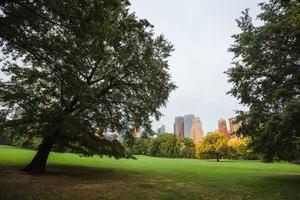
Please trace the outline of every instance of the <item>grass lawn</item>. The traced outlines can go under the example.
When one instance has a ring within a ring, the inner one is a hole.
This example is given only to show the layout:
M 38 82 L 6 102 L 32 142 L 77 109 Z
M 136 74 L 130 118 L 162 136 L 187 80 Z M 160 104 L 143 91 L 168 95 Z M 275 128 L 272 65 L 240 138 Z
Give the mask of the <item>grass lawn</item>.
M 33 151 L 14 147 L 0 146 L 0 199 L 98 199 L 115 199 L 119 200 L 126 199 L 130 200 L 139 199 L 145 200 L 150 199 L 206 199 L 210 200 L 219 199 L 229 200 L 244 199 L 282 200 L 282 199 L 300 200 L 300 165 L 291 164 L 285 162 L 268 164 L 257 161 L 224 161 L 220 162 L 203 160 L 174 159 L 158 158 L 139 156 L 137 160 L 133 160 L 91 157 L 88 158 L 66 153 L 52 153 L 49 158 L 48 165 L 48 174 L 40 176 L 34 176 L 22 173 L 17 170 L 30 161 L 35 152 Z

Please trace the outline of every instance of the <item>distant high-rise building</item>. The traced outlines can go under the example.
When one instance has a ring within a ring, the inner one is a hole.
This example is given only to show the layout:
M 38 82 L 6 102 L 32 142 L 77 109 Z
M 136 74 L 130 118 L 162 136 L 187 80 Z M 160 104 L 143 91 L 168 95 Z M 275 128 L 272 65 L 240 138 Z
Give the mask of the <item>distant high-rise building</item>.
M 237 122 L 236 119 L 237 118 L 231 117 L 233 118 L 229 118 L 229 122 L 230 134 L 230 138 L 237 138 L 236 132 L 237 132 L 241 125 L 241 122 Z
M 218 120 L 218 131 L 223 134 L 227 137 L 229 136 L 227 128 L 226 121 L 226 120 L 222 118 Z
M 192 124 L 191 135 L 191 137 L 194 143 L 196 144 L 200 142 L 203 138 L 204 134 L 202 127 L 202 124 L 199 117 L 194 117 Z
M 194 116 L 193 114 L 188 114 L 190 115 L 185 115 L 184 118 L 184 137 L 191 137 L 191 133 L 192 127 Z
M 159 129 L 158 127 L 157 133 L 159 134 L 166 133 L 165 125 L 162 125 Z
M 135 127 L 134 130 L 133 136 L 139 138 L 141 137 L 142 133 L 140 127 L 138 126 L 139 127 Z
M 176 135 L 180 138 L 184 138 L 184 117 L 180 116 L 176 117 L 175 118 L 174 131 Z
M 135 121 L 133 125 L 133 136 L 139 138 L 142 136 L 142 133 L 139 123 Z

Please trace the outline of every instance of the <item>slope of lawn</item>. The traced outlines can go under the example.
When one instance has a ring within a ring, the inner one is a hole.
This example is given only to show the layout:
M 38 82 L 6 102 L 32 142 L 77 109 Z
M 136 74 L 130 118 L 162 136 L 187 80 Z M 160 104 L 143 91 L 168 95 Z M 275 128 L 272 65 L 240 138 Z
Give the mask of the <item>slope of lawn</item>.
M 287 199 L 296 200 L 300 199 L 300 166 L 284 162 L 268 164 L 257 161 L 227 161 L 218 162 L 211 160 L 172 159 L 137 156 L 137 160 L 133 160 L 92 157 L 82 157 L 67 153 L 51 153 L 48 163 L 48 174 L 41 176 L 33 176 L 17 171 L 31 160 L 35 152 L 30 150 L 6 146 L 0 146 L 0 199 L 119 199 L 233 199 L 279 199 Z

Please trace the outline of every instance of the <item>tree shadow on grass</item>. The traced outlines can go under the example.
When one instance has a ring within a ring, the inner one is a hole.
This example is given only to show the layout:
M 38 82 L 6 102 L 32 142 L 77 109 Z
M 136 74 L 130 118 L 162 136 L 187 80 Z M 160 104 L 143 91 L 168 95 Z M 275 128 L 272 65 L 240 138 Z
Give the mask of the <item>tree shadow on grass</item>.
M 81 200 L 96 199 L 129 200 L 141 199 L 141 197 L 146 200 L 149 199 L 175 199 L 181 195 L 181 199 L 184 199 L 182 192 L 182 190 L 188 190 L 184 185 L 180 185 L 172 180 L 162 176 L 148 175 L 141 172 L 136 172 L 124 170 L 90 167 L 73 166 L 63 165 L 49 165 L 47 168 L 47 173 L 40 175 L 33 175 L 19 171 L 20 166 L 0 166 L 0 200 L 6 200 L 11 199 L 15 200 L 38 199 L 51 200 L 64 199 Z
M 278 172 L 273 172 L 269 174 L 262 178 L 262 182 L 264 183 L 264 190 L 267 190 L 274 191 L 274 196 L 278 195 L 277 196 L 278 199 L 284 199 L 299 200 L 300 198 L 299 187 L 300 189 L 300 174 L 280 171 L 281 172 L 276 171 Z
M 140 182 L 143 176 L 140 177 L 136 174 L 121 170 L 116 170 L 100 168 L 74 166 L 60 165 L 51 165 L 47 167 L 47 173 L 40 175 L 32 175 L 20 171 L 20 166 L 0 166 L 0 199 L 23 199 L 92 199 L 96 198 L 105 199 L 115 199 L 115 197 L 122 197 L 122 193 L 126 190 L 128 186 L 132 188 L 138 182 Z
M 43 176 L 53 176 L 57 177 L 61 176 L 65 177 L 85 179 L 89 180 L 100 179 L 109 179 L 114 178 L 116 177 L 121 178 L 123 177 L 119 175 L 121 174 L 126 175 L 126 173 L 124 172 L 111 169 L 104 168 L 88 167 L 75 166 L 61 165 L 49 165 L 46 172 Z
M 272 172 L 272 174 L 265 177 L 263 179 L 268 182 L 274 183 L 278 183 L 289 186 L 296 186 L 299 190 L 300 186 L 300 175 L 299 173 L 295 173 L 287 172 L 279 171 L 281 172 Z

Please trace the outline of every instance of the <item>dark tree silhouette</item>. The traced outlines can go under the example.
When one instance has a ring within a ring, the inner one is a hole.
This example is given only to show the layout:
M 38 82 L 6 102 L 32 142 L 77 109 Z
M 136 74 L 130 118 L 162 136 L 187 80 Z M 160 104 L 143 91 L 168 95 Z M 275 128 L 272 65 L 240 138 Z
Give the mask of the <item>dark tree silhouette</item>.
M 266 3 L 260 4 L 262 11 L 258 18 L 262 21 L 262 25 L 258 26 L 254 26 L 247 10 L 243 13 L 243 15 L 237 22 L 242 32 L 233 36 L 235 41 L 229 50 L 234 54 L 234 59 L 231 67 L 227 72 L 230 82 L 233 86 L 229 93 L 241 101 L 241 103 L 249 107 L 249 112 L 240 112 L 240 120 L 242 120 L 242 127 L 239 132 L 252 137 L 255 150 L 263 154 L 265 161 L 271 162 L 276 155 L 279 159 L 292 160 L 299 158 L 300 140 L 300 36 L 300 6 L 299 1 L 293 0 L 281 1 L 283 0 L 271 0 Z
M 173 49 L 172 45 L 161 36 L 154 37 L 153 26 L 146 20 L 137 19 L 135 15 L 129 12 L 129 2 L 125 0 L 68 0 L 64 1 L 46 0 L 23 0 L 9 1 L 0 1 L 0 41 L 2 56 L 2 70 L 9 79 L 0 81 L 0 98 L 1 106 L 13 111 L 17 109 L 22 109 L 22 118 L 7 120 L 2 126 L 16 129 L 20 134 L 37 136 L 42 138 L 42 142 L 35 156 L 31 162 L 24 170 L 29 172 L 40 173 L 44 172 L 49 152 L 54 148 L 60 151 L 70 151 L 86 155 L 106 155 L 118 158 L 127 156 L 122 145 L 117 140 L 109 140 L 104 137 L 103 131 L 107 129 L 120 132 L 131 132 L 133 121 L 149 131 L 150 127 L 150 117 L 160 118 L 159 108 L 165 104 L 170 93 L 175 88 L 168 71 L 167 59 Z

